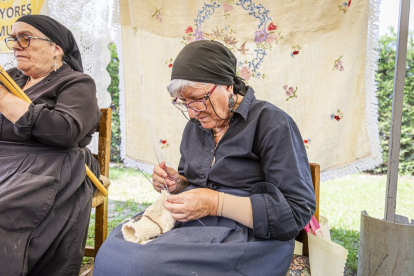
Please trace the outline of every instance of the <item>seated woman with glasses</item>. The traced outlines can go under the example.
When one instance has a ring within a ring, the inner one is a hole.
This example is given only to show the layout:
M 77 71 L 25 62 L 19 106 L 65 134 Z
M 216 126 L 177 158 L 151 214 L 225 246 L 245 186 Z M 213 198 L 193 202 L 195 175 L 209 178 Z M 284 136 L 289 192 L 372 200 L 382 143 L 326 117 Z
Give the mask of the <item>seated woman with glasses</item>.
M 119 227 L 114 230 L 100 249 L 95 263 L 94 274 L 103 275 L 285 275 L 292 260 L 295 238 L 301 229 L 310 221 L 316 206 L 309 165 L 303 141 L 295 122 L 284 112 L 272 104 L 256 99 L 252 88 L 245 85 L 242 79 L 236 76 L 236 59 L 230 50 L 218 42 L 202 40 L 185 45 L 173 64 L 171 82 L 167 88 L 173 99 L 173 104 L 191 118 L 185 128 L 180 148 L 181 160 L 177 170 L 160 163 L 153 170 L 153 185 L 155 190 L 161 191 L 165 182 L 172 195 L 168 196 L 163 205 L 178 222 L 173 229 L 142 245 L 125 241 Z
M 0 258 L 0 275 L 78 275 L 82 261 L 87 235 L 92 198 L 94 190 L 93 185 L 85 174 L 85 162 L 95 175 L 99 175 L 99 164 L 85 146 L 89 144 L 101 116 L 96 98 L 96 89 L 94 80 L 83 72 L 80 53 L 72 33 L 65 27 L 50 17 L 39 15 L 28 15 L 20 18 L 13 24 L 11 36 L 5 39 L 6 45 L 13 51 L 18 66 L 7 71 L 10 76 L 32 101 L 30 104 L 15 96 L 0 84 L 0 246 L 3 253 Z

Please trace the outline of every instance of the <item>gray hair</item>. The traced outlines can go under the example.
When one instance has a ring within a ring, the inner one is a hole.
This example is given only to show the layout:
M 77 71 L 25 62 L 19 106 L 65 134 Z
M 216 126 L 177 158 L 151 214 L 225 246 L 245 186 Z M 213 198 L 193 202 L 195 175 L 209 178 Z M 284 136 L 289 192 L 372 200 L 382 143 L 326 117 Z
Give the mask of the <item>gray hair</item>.
M 168 92 L 170 93 L 171 97 L 181 97 L 184 90 L 188 88 L 194 88 L 196 89 L 203 88 L 207 91 L 209 86 L 214 84 L 196 82 L 180 79 L 173 79 L 167 87 Z

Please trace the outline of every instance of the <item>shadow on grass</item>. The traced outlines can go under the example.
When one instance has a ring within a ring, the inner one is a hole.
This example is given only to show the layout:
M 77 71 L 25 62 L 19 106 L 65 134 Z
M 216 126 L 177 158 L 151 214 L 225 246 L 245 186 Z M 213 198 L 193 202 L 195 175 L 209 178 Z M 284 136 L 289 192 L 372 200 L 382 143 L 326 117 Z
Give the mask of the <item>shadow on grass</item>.
M 358 264 L 359 242 L 359 231 L 340 229 L 330 228 L 331 237 L 332 241 L 333 241 L 341 245 L 348 250 L 348 256 L 346 266 L 346 270 L 344 275 L 348 276 L 352 276 L 356 275 Z

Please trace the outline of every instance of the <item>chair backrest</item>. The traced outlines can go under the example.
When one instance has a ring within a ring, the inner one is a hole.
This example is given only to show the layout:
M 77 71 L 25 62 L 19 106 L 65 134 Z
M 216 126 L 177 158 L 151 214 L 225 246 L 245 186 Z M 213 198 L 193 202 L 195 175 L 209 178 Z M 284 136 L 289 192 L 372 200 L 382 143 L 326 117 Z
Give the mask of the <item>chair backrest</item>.
M 112 112 L 111 108 L 102 108 L 100 110 L 102 114 L 99 124 L 97 127 L 96 132 L 99 132 L 98 153 L 95 157 L 98 161 L 100 166 L 100 174 L 109 177 L 110 150 L 111 145 L 111 124 Z
M 315 163 L 310 163 L 310 168 L 315 195 L 316 203 L 316 209 L 314 215 L 319 222 L 319 204 L 320 184 L 320 165 Z M 299 234 L 296 239 L 297 240 L 303 243 L 303 255 L 309 257 L 308 242 L 307 234 L 303 229 Z

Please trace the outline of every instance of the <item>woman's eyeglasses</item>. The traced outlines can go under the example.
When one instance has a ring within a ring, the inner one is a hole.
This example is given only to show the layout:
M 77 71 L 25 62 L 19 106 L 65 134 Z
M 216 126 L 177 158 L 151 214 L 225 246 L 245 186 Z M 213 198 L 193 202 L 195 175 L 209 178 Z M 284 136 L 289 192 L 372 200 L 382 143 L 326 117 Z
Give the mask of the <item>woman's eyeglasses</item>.
M 15 38 L 13 37 L 9 37 L 5 38 L 5 42 L 7 47 L 11 50 L 13 50 L 13 45 L 16 41 L 21 48 L 26 48 L 30 46 L 30 43 L 31 39 L 37 39 L 46 41 L 54 43 L 53 42 L 53 41 L 49 39 L 45 38 L 35 37 L 27 35 L 21 35 Z
M 206 110 L 207 108 L 206 100 L 209 99 L 210 96 L 215 90 L 218 85 L 216 84 L 215 84 L 211 91 L 206 94 L 203 98 L 204 99 L 192 101 L 188 103 L 183 102 L 178 100 L 177 96 L 172 102 L 173 105 L 183 112 L 188 112 L 189 107 L 190 108 L 195 111 L 197 112 L 201 112 Z

